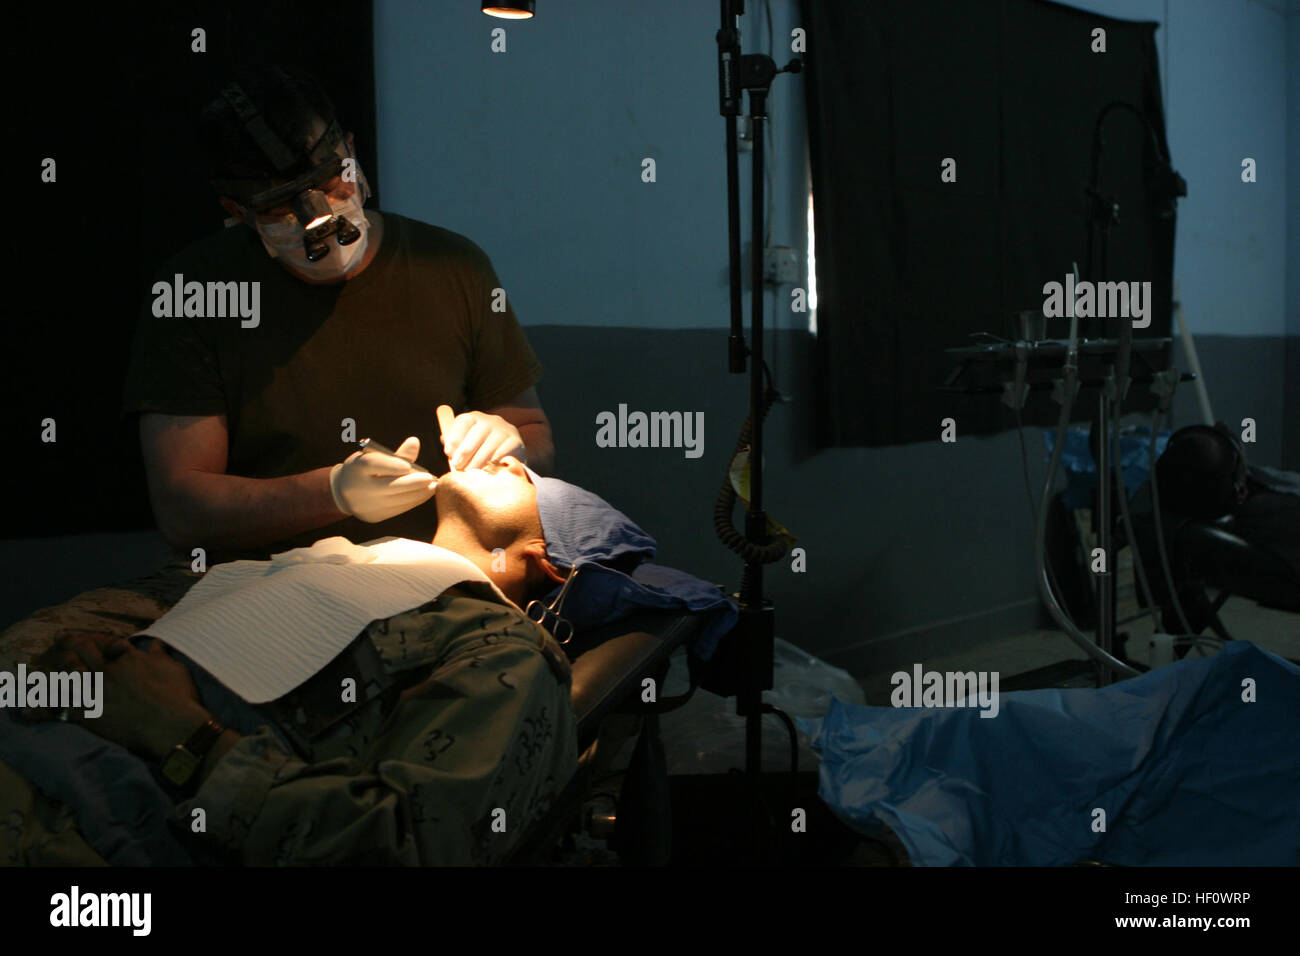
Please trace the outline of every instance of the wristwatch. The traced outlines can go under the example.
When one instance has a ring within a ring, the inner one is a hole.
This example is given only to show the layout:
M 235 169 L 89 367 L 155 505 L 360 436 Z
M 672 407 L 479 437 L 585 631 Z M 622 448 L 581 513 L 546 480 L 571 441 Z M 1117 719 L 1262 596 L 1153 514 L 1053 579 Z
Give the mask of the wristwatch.
M 161 769 L 164 779 L 173 786 L 182 790 L 188 789 L 213 746 L 226 729 L 224 725 L 211 716 L 202 727 L 195 731 L 185 743 L 175 746 L 164 758 Z

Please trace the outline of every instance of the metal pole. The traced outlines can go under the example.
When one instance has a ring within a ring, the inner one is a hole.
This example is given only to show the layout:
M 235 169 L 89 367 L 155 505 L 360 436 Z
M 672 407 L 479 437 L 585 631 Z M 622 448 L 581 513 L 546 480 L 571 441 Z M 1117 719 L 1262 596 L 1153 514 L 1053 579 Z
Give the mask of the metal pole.
M 1094 523 L 1098 530 L 1098 541 L 1104 563 L 1104 570 L 1098 573 L 1097 602 L 1097 644 L 1107 654 L 1113 654 L 1114 612 L 1113 594 L 1114 578 L 1114 556 L 1112 552 L 1110 449 L 1110 388 L 1112 377 L 1099 390 L 1097 458 L 1096 462 L 1098 479 L 1097 496 L 1097 515 Z M 1113 681 L 1109 667 L 1101 666 L 1099 670 L 1099 686 L 1103 686 Z

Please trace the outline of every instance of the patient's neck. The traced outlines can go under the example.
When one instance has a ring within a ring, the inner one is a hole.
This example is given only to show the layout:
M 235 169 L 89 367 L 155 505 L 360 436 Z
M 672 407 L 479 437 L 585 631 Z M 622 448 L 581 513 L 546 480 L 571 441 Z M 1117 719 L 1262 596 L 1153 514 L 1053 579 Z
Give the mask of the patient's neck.
M 486 548 L 470 528 L 462 522 L 453 518 L 440 516 L 439 523 L 431 543 L 461 555 L 479 567 L 501 590 L 512 602 L 522 608 L 526 593 L 525 576 L 521 569 L 519 560 L 512 555 L 499 555 Z

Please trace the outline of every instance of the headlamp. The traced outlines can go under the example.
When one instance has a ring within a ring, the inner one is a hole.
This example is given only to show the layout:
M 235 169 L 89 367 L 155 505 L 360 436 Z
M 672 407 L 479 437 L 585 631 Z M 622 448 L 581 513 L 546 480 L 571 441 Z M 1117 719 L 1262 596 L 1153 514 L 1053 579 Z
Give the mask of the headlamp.
M 271 128 L 236 83 L 222 90 L 223 96 L 242 121 L 245 129 L 276 171 L 276 178 L 246 179 L 214 179 L 213 186 L 221 193 L 236 198 L 245 209 L 257 214 L 288 204 L 304 230 L 304 248 L 308 261 L 315 262 L 329 254 L 328 238 L 333 235 L 339 245 L 349 245 L 361 237 L 357 226 L 334 213 L 319 185 L 341 175 L 345 159 L 352 157 L 337 120 L 316 116 L 308 140 L 312 145 L 303 153 L 290 147 Z
M 320 190 L 311 187 L 294 197 L 291 204 L 294 214 L 305 230 L 303 242 L 307 261 L 315 262 L 325 257 L 330 250 L 326 240 L 333 235 L 339 245 L 349 245 L 360 237 L 360 230 L 346 219 L 334 214 L 328 201 Z

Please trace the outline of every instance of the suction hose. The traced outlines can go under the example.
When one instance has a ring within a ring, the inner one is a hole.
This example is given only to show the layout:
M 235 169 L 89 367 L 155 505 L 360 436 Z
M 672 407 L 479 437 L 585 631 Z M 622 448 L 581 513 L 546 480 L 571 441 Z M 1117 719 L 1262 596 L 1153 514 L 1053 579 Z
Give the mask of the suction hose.
M 1040 504 L 1035 537 L 1036 570 L 1040 592 L 1049 612 L 1064 632 L 1095 662 L 1125 677 L 1137 676 L 1140 672 L 1099 647 L 1071 621 L 1054 594 L 1046 570 L 1046 532 L 1052 491 L 1063 451 L 1071 410 L 1074 379 L 1073 369 L 1067 369 L 1066 392 L 1062 395 L 1061 408 L 1052 455 Z M 1108 476 L 1099 476 L 1099 480 L 1106 480 Z
M 1156 439 L 1162 410 L 1158 409 L 1153 414 L 1153 422 L 1150 449 L 1151 468 L 1150 481 L 1156 542 L 1165 582 L 1176 614 L 1185 634 L 1190 636 L 1195 634 L 1189 623 L 1178 595 L 1177 587 L 1172 574 L 1163 531 L 1163 517 L 1160 506 L 1159 491 L 1156 470 Z

